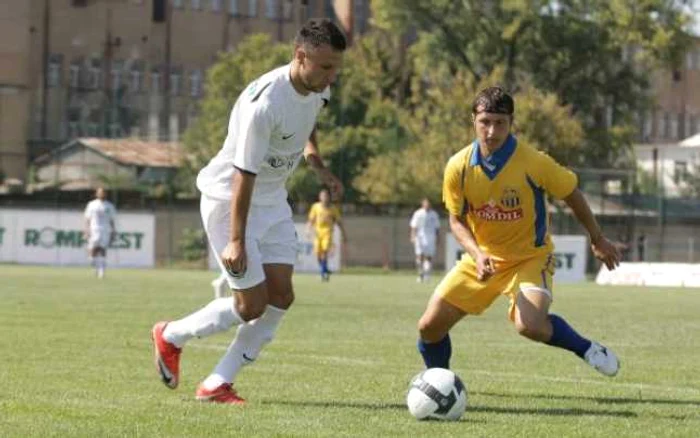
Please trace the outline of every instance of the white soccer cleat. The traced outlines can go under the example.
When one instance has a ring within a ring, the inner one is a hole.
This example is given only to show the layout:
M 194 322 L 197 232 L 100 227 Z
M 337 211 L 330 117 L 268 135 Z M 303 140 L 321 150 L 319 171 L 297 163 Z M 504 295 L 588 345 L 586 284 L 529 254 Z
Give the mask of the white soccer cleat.
M 619 360 L 618 359 L 614 352 L 601 345 L 596 342 L 592 342 L 591 345 L 584 355 L 584 360 L 595 369 L 606 376 L 613 377 L 618 373 L 620 366 Z

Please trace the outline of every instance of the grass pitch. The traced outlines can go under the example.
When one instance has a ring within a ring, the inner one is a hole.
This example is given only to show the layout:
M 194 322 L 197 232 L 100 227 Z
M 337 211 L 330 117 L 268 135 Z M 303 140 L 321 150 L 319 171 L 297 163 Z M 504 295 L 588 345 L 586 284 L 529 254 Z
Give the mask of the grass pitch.
M 276 337 L 254 365 L 243 370 L 235 386 L 250 403 L 243 407 L 200 404 L 193 399 L 196 385 L 211 370 L 231 340 L 234 331 L 191 342 L 184 349 L 180 387 L 175 392 L 162 386 L 153 368 L 149 330 L 156 320 L 178 318 L 207 303 L 213 296 L 209 283 L 214 274 L 200 271 L 154 270 L 111 270 L 104 281 L 96 282 L 90 269 L 0 266 L 0 436 L 105 437 L 109 436 L 362 437 L 409 436 L 552 437 L 700 437 L 700 318 L 700 290 L 685 289 L 602 288 L 592 284 L 558 287 L 553 311 L 562 314 L 583 334 L 604 343 L 619 354 L 623 366 L 617 378 L 604 378 L 567 352 L 520 339 L 506 319 L 506 299 L 499 300 L 483 317 L 467 317 L 453 332 L 453 368 L 467 384 L 470 405 L 462 421 L 454 423 L 416 422 L 403 405 L 408 382 L 423 366 L 415 347 L 416 324 L 433 287 L 416 283 L 412 275 L 336 275 L 330 283 L 321 283 L 315 275 L 297 275 L 295 281 L 297 299 Z

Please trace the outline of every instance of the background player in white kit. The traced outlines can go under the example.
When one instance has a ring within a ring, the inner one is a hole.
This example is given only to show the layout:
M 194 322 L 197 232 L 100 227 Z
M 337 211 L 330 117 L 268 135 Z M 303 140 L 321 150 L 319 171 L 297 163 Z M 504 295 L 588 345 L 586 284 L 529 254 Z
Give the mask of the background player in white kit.
M 116 210 L 112 203 L 106 200 L 106 192 L 104 188 L 100 187 L 96 189 L 95 198 L 87 204 L 84 214 L 85 222 L 85 236 L 88 243 L 88 251 L 91 262 L 95 268 L 97 277 L 103 279 L 106 267 L 106 257 L 107 249 L 116 231 L 115 224 Z
M 435 255 L 436 248 L 439 235 L 440 221 L 438 215 L 432 208 L 429 200 L 426 198 L 422 200 L 421 207 L 414 212 L 410 221 L 410 237 L 415 249 L 416 265 L 418 273 L 417 282 L 423 282 L 428 280 L 432 269 L 432 261 Z
M 237 404 L 244 403 L 231 386 L 241 367 L 254 361 L 265 344 L 271 341 L 282 318 L 293 301 L 292 274 L 297 252 L 297 238 L 284 184 L 303 156 L 335 197 L 342 195 L 342 184 L 323 165 L 316 143 L 315 128 L 317 116 L 330 97 L 329 86 L 335 81 L 347 42 L 339 28 L 328 19 L 308 21 L 297 33 L 292 63 L 262 75 L 241 93 L 231 113 L 227 137 L 221 150 L 198 175 L 197 186 L 202 193 L 201 212 L 205 230 L 219 265 L 233 291 L 233 297 L 216 298 L 203 308 L 177 321 L 156 323 L 152 330 L 156 366 L 163 382 L 171 389 L 178 386 L 181 347 L 192 337 L 204 337 L 238 325 L 236 337 L 213 371 L 197 388 L 196 399 L 203 401 Z

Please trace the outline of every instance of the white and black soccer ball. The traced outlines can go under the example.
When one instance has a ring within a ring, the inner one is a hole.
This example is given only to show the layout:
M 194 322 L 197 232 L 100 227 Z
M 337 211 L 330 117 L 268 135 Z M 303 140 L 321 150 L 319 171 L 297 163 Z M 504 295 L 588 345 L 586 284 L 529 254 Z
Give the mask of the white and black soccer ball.
M 439 368 L 430 368 L 420 373 L 413 378 L 410 383 L 406 401 L 410 413 L 418 420 L 433 419 L 449 421 L 459 420 L 466 410 L 467 404 L 467 390 L 460 378 L 453 372 L 447 369 Z

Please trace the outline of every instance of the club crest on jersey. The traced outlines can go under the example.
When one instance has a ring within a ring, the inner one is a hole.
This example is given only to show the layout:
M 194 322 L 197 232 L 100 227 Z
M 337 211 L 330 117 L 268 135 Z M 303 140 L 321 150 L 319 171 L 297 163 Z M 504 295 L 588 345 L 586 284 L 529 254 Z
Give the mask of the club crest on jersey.
M 487 221 L 492 221 L 505 222 L 518 220 L 523 217 L 523 213 L 522 208 L 519 208 L 510 210 L 506 210 L 492 200 L 491 200 L 479 208 L 474 210 L 474 214 L 480 219 Z
M 520 205 L 520 200 L 518 192 L 514 189 L 510 188 L 505 188 L 502 195 L 501 199 L 501 203 L 503 206 L 511 209 L 516 208 Z

